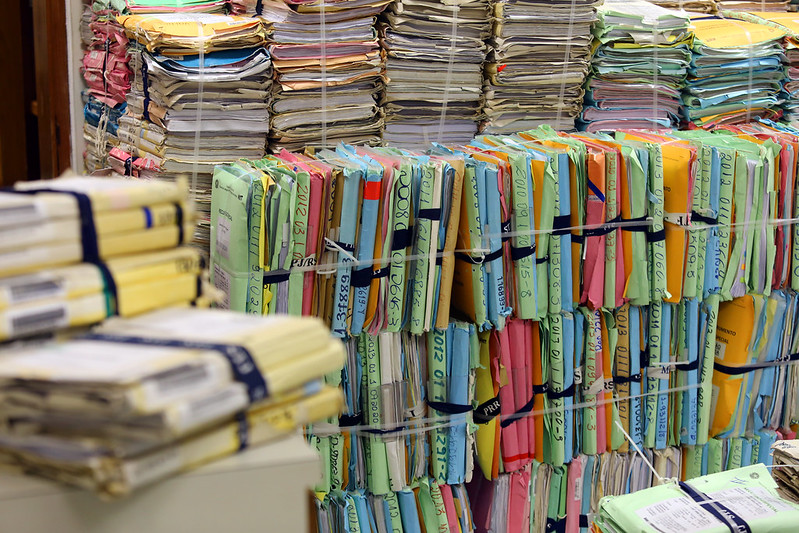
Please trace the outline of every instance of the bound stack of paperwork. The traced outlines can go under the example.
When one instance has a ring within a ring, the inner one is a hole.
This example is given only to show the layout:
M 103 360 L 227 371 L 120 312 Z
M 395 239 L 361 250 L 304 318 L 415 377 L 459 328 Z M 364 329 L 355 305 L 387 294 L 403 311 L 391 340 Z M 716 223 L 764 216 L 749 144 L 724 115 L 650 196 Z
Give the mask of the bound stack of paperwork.
M 733 124 L 749 122 L 758 117 L 771 118 L 778 116 L 779 94 L 783 83 L 782 52 L 781 40 L 786 32 L 777 28 L 729 18 L 711 18 L 692 19 L 692 28 L 694 35 L 690 73 L 683 96 L 686 121 L 700 127 L 711 127 L 722 124 Z
M 300 150 L 305 146 L 334 146 L 339 142 L 379 145 L 382 117 L 377 101 L 384 85 L 384 62 L 375 30 L 376 17 L 390 0 L 292 0 L 289 7 L 267 3 L 269 12 L 262 15 L 271 22 L 270 47 L 276 73 L 272 107 L 273 113 L 270 136 L 270 150 L 276 152 L 282 149 Z
M 0 342 L 69 327 L 91 325 L 115 314 L 130 316 L 168 305 L 186 304 L 202 297 L 201 258 L 198 249 L 179 246 L 190 239 L 194 217 L 185 197 L 185 189 L 173 183 L 124 179 L 78 177 L 74 176 L 48 181 L 20 182 L 15 191 L 0 192 Z
M 0 435 L 0 465 L 91 490 L 105 497 L 121 497 L 138 487 L 293 432 L 300 426 L 337 414 L 343 401 L 339 390 L 322 384 L 323 375 L 340 370 L 344 360 L 344 348 L 320 321 L 304 318 L 245 316 L 222 311 L 191 309 L 167 309 L 133 319 L 112 319 L 87 336 L 59 344 L 46 344 L 8 354 L 0 360 L 0 392 L 4 397 Z
M 667 10 L 642 0 L 607 0 L 599 9 L 599 21 L 593 30 L 598 42 L 592 61 L 592 71 L 586 83 L 585 107 L 581 117 L 581 128 L 591 132 L 621 128 L 652 129 L 668 128 L 678 124 L 680 113 L 680 93 L 691 57 L 689 46 L 688 17 L 684 12 Z
M 431 142 L 464 143 L 473 137 L 477 130 L 482 98 L 482 65 L 486 56 L 486 46 L 484 42 L 491 35 L 487 0 L 457 0 L 445 2 L 418 0 L 398 0 L 386 11 L 380 33 L 381 43 L 387 54 L 386 73 L 389 80 L 383 102 L 386 118 L 384 140 L 387 145 L 409 148 L 424 148 Z
M 178 176 L 190 176 L 193 194 L 197 201 L 200 220 L 194 242 L 207 249 L 211 175 L 215 165 L 242 157 L 259 158 L 265 154 L 269 119 L 268 97 L 271 83 L 271 65 L 269 55 L 263 46 L 265 31 L 258 19 L 201 14 L 165 14 L 157 15 L 119 17 L 129 36 L 141 45 L 132 55 L 132 65 L 136 74 L 133 89 L 128 96 L 127 115 L 120 120 L 120 151 L 113 154 L 118 172 L 131 175 L 129 159 L 142 158 L 158 176 L 173 179 Z
M 584 93 L 583 84 L 589 68 L 592 41 L 591 26 L 596 19 L 596 0 L 560 0 L 555 2 L 536 0 L 504 0 L 492 4 L 494 21 L 486 67 L 484 114 L 486 119 L 483 132 L 508 134 L 548 124 L 559 130 L 574 129 L 574 120 L 581 113 Z
M 799 441 L 795 440 L 783 440 L 773 444 L 772 449 L 774 468 L 771 473 L 778 485 L 777 491 L 782 497 L 795 503 L 799 504 Z

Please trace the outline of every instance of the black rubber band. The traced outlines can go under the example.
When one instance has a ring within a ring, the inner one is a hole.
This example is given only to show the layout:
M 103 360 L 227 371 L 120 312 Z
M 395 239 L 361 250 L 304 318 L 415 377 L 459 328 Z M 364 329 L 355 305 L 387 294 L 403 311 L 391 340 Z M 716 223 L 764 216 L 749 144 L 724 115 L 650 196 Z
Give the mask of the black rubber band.
M 339 427 L 349 427 L 358 426 L 363 424 L 363 414 L 364 413 L 360 412 L 352 415 L 341 415 L 339 418 Z
M 506 234 L 508 234 L 512 231 L 511 228 L 511 222 L 512 221 L 508 220 L 501 224 L 502 240 L 503 242 L 507 241 L 511 239 L 511 236 Z
M 569 397 L 574 397 L 576 389 L 574 382 L 571 385 L 562 391 L 555 391 L 551 389 L 547 392 L 547 397 L 551 400 L 555 400 L 564 398 Z
M 395 230 L 393 234 L 392 247 L 392 251 L 397 251 L 406 249 L 411 243 L 411 239 L 412 233 L 410 228 L 405 228 L 400 230 Z
M 592 229 L 583 229 L 583 237 L 598 237 L 606 235 L 618 229 L 617 224 L 622 221 L 620 215 L 615 218 L 607 222 L 598 228 Z
M 464 405 L 445 402 L 428 401 L 427 405 L 431 408 L 441 413 L 453 415 L 462 414 L 472 411 L 473 407 L 470 405 Z
M 647 236 L 647 241 L 651 243 L 665 241 L 665 228 L 664 228 L 654 232 L 648 232 L 646 236 Z
M 799 353 L 795 353 L 776 361 L 752 364 L 735 367 L 724 365 L 714 361 L 714 370 L 727 375 L 741 375 L 753 371 L 776 367 L 775 362 L 783 362 L 787 363 L 799 361 Z
M 534 244 L 528 247 L 515 247 L 511 246 L 511 257 L 513 261 L 518 261 L 527 257 L 534 255 L 536 252 L 536 245 Z
M 477 423 L 484 424 L 489 422 L 501 413 L 501 404 L 498 396 L 497 396 L 481 404 L 474 408 L 473 417 L 473 421 Z
M 436 221 L 440 220 L 441 216 L 441 208 L 431 208 L 429 209 L 420 209 L 418 214 L 418 218 L 427 220 Z
M 691 223 L 697 222 L 701 222 L 710 225 L 718 225 L 718 219 L 705 216 L 695 211 L 692 211 L 691 216 Z
M 642 378 L 642 374 L 638 373 L 630 376 L 613 376 L 613 380 L 614 386 L 622 384 L 627 384 L 635 382 L 640 382 Z
M 273 271 L 263 272 L 263 283 L 265 287 L 270 284 L 277 283 L 281 283 L 289 280 L 290 276 L 290 271 L 283 269 L 279 269 Z
M 351 275 L 351 286 L 356 288 L 367 287 L 370 285 L 373 277 L 373 271 L 371 267 L 368 267 L 357 270 L 354 270 Z
M 621 222 L 632 225 L 621 226 L 622 231 L 639 232 L 648 232 L 650 226 L 648 223 L 644 223 L 648 221 L 648 217 L 645 215 L 640 217 L 629 219 L 622 219 Z
M 567 235 L 571 233 L 571 215 L 569 214 L 554 217 L 553 224 L 553 230 L 552 235 Z

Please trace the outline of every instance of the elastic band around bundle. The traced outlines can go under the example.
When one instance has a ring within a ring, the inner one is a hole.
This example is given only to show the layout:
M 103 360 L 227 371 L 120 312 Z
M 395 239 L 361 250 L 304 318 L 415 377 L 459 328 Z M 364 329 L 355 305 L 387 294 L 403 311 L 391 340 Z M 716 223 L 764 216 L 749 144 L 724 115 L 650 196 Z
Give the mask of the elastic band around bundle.
M 250 403 L 254 403 L 269 397 L 269 392 L 266 382 L 250 352 L 244 346 L 231 344 L 190 341 L 178 339 L 163 339 L 111 334 L 93 333 L 79 338 L 83 340 L 95 341 L 144 346 L 154 346 L 214 351 L 225 357 L 229 364 L 235 380 L 246 386 Z

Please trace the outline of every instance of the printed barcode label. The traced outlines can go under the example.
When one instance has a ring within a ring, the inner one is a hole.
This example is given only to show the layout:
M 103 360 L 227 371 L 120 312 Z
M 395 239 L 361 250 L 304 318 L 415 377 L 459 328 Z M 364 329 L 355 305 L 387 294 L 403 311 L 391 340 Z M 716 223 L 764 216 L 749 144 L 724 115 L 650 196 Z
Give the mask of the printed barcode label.
M 124 475 L 131 489 L 157 480 L 179 471 L 183 465 L 180 457 L 179 448 L 175 447 L 171 447 L 164 450 L 148 456 L 143 459 L 123 463 Z
M 8 311 L 9 331 L 11 336 L 17 336 L 46 331 L 54 329 L 62 328 L 68 325 L 67 312 L 66 306 L 61 305 L 57 306 L 49 306 L 45 308 L 39 307 L 31 310 L 13 311 Z
M 223 309 L 230 309 L 231 294 L 230 281 L 230 277 L 226 271 L 217 264 L 214 264 L 214 286 L 224 293 L 224 300 L 217 305 Z
M 217 222 L 216 235 L 216 252 L 221 256 L 229 260 L 230 237 L 231 229 L 231 222 L 223 217 L 219 217 Z
M 63 292 L 63 285 L 60 281 L 48 280 L 43 280 L 39 281 L 30 281 L 8 286 L 9 300 L 10 305 L 17 304 L 28 301 L 53 297 Z
M 245 388 L 241 384 L 236 384 L 190 402 L 180 417 L 181 423 L 180 429 L 185 431 L 232 414 L 246 407 L 249 401 Z
M 209 378 L 210 373 L 205 366 L 189 365 L 184 365 L 156 375 L 151 378 L 159 394 L 173 394 L 177 391 L 186 388 L 193 387 Z

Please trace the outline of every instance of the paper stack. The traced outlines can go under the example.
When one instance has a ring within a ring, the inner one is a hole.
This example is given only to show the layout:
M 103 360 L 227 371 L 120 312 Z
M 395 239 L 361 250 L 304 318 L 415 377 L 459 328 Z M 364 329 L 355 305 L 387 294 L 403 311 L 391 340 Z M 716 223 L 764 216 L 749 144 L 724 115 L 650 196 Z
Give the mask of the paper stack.
M 426 148 L 431 142 L 452 143 L 466 143 L 476 134 L 482 102 L 482 66 L 486 56 L 485 40 L 491 35 L 488 0 L 456 0 L 449 2 L 418 0 L 396 0 L 386 12 L 380 29 L 381 43 L 387 54 L 386 73 L 389 80 L 382 104 L 386 114 L 386 125 L 383 138 L 387 145 L 409 148 Z
M 86 49 L 82 64 L 83 77 L 88 88 L 84 93 L 84 140 L 86 144 L 84 159 L 86 170 L 91 172 L 108 166 L 107 156 L 110 150 L 118 144 L 117 133 L 118 121 L 126 108 L 126 95 L 130 89 L 131 73 L 128 63 L 127 47 L 128 41 L 123 28 L 117 23 L 112 12 L 106 11 L 95 12 L 87 6 L 81 20 L 83 43 Z
M 668 9 L 677 9 L 693 13 L 712 13 L 716 12 L 717 6 L 717 0 L 648 0 L 652 3 Z
M 132 319 L 113 319 L 80 339 L 21 350 L 3 357 L 0 363 L 0 391 L 4 398 L 0 436 L 0 465 L 92 490 L 105 497 L 121 497 L 141 486 L 294 432 L 298 427 L 337 414 L 341 406 L 341 391 L 322 384 L 323 375 L 340 371 L 344 358 L 344 344 L 331 336 L 320 320 L 283 317 L 253 317 L 221 311 L 190 309 L 166 309 Z
M 270 151 L 276 152 L 282 149 L 299 150 L 305 146 L 318 147 L 333 147 L 339 142 L 379 145 L 382 119 L 376 100 L 384 85 L 384 62 L 377 40 L 374 17 L 381 12 L 389 0 L 329 1 L 296 0 L 282 13 L 273 8 L 268 16 L 276 16 L 271 26 L 270 47 L 276 74 L 270 137 Z
M 781 12 L 786 12 L 789 4 L 789 0 L 716 0 L 718 11 L 758 11 Z
M 686 121 L 700 127 L 710 127 L 721 124 L 732 124 L 748 122 L 758 117 L 771 118 L 778 116 L 779 95 L 784 75 L 782 67 L 782 47 L 780 41 L 786 33 L 778 28 L 727 18 L 692 19 L 692 26 L 695 36 L 692 49 L 693 55 L 690 71 L 683 98 Z
M 124 3 L 129 13 L 142 15 L 151 14 L 174 13 L 222 13 L 225 11 L 227 0 L 124 0 Z
M 772 445 L 772 452 L 775 467 L 772 470 L 772 475 L 778 485 L 777 490 L 782 497 L 795 503 L 799 504 L 799 441 L 795 440 L 783 440 Z
M 596 0 L 561 0 L 554 2 L 535 0 L 503 0 L 492 3 L 494 22 L 486 68 L 484 113 L 486 121 L 483 127 L 483 132 L 508 134 L 548 124 L 559 130 L 570 130 L 574 128 L 574 120 L 582 110 L 584 92 L 583 85 L 589 66 L 592 40 L 591 25 L 596 19 Z
M 715 533 L 724 533 L 731 530 L 758 531 L 791 531 L 799 519 L 799 506 L 780 497 L 777 491 L 777 485 L 763 464 L 701 477 L 687 482 L 669 482 L 638 492 L 626 495 L 606 497 L 599 503 L 599 513 L 594 522 L 594 529 L 603 533 L 622 531 L 638 531 L 644 533 L 687 531 L 703 531 Z
M 184 189 L 175 184 L 124 179 L 75 177 L 46 181 L 20 182 L 15 192 L 0 192 L 0 341 L 96 323 L 114 314 L 130 316 L 168 305 L 187 304 L 202 297 L 201 259 L 198 249 L 178 246 L 189 240 L 194 217 L 187 203 Z
M 789 13 L 765 12 L 755 12 L 753 13 L 736 13 L 730 15 L 754 23 L 763 24 L 776 27 L 785 31 L 786 35 L 782 42 L 783 48 L 783 64 L 785 76 L 779 97 L 782 101 L 781 107 L 784 111 L 783 120 L 794 126 L 799 125 L 799 23 L 795 14 Z
M 585 107 L 580 120 L 581 129 L 593 132 L 621 128 L 652 129 L 668 128 L 678 124 L 680 113 L 680 94 L 691 58 L 687 15 L 683 12 L 671 11 L 641 0 L 607 0 L 599 9 L 599 20 L 593 32 L 599 42 L 592 60 L 591 74 L 586 83 Z
M 159 177 L 173 179 L 178 176 L 188 176 L 200 219 L 194 242 L 207 251 L 211 177 L 215 165 L 241 158 L 260 158 L 265 154 L 267 133 L 269 128 L 270 58 L 264 46 L 264 29 L 257 19 L 200 14 L 167 14 L 148 16 L 119 16 L 129 36 L 143 47 L 133 51 L 131 63 L 136 73 L 133 89 L 128 96 L 127 115 L 120 120 L 120 152 L 113 155 L 115 170 L 130 175 L 133 161 L 128 164 L 127 159 L 140 158 L 146 162 L 135 162 L 136 169 L 156 170 Z

